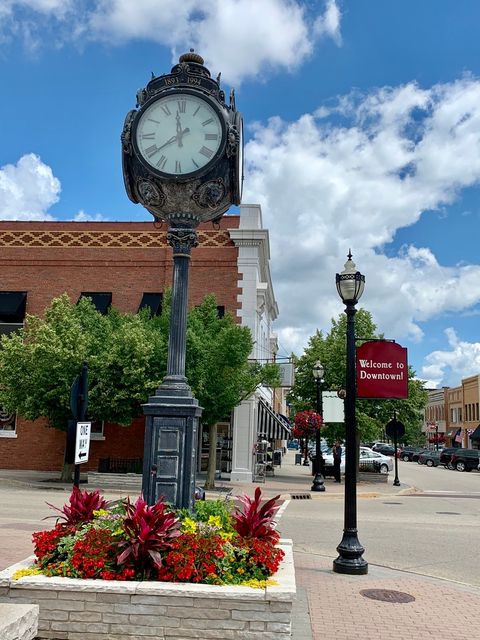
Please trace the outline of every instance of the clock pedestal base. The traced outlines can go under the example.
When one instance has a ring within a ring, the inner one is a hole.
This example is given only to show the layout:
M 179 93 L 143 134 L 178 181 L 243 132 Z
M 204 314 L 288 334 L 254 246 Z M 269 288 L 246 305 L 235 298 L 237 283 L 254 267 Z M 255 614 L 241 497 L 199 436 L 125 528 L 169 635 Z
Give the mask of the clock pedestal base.
M 198 425 L 202 411 L 187 385 L 172 383 L 166 378 L 164 382 L 143 408 L 146 419 L 142 491 L 147 504 L 153 504 L 162 496 L 169 502 L 179 508 L 193 508 L 194 500 Z

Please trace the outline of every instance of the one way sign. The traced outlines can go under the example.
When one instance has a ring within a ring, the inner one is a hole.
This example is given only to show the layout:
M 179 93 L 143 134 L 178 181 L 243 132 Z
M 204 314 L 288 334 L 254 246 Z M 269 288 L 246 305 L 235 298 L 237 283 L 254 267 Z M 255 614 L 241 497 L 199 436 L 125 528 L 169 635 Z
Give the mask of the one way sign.
M 84 463 L 88 461 L 90 441 L 91 422 L 77 422 L 76 438 L 75 445 L 75 454 L 74 463 L 75 465 Z

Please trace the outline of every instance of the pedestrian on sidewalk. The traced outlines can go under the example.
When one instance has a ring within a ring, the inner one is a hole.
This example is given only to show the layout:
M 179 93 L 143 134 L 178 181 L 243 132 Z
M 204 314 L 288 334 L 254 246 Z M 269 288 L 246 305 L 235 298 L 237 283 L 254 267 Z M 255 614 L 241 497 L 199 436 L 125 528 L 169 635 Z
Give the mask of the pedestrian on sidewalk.
M 342 448 L 340 443 L 337 439 L 334 444 L 332 452 L 333 452 L 333 466 L 335 482 L 341 483 L 340 469 L 342 454 Z

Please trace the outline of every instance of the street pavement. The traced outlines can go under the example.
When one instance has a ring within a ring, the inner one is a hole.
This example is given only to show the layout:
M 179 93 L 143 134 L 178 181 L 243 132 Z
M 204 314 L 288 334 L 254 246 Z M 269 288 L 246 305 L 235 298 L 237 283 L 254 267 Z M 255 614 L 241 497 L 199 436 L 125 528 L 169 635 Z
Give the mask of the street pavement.
M 379 640 L 391 636 L 397 640 L 416 640 L 419 636 L 441 640 L 473 640 L 480 637 L 480 587 L 376 565 L 369 563 L 368 575 L 362 576 L 351 576 L 334 573 L 332 569 L 333 556 L 322 555 L 296 545 L 293 532 L 297 593 L 293 614 L 292 640 Z M 282 503 L 278 515 L 280 533 L 283 525 L 295 533 L 295 510 L 288 508 L 292 500 L 305 500 L 305 504 L 320 509 L 322 501 L 343 499 L 344 485 L 335 483 L 329 477 L 325 481 L 326 492 L 311 493 L 312 477 L 310 467 L 294 464 L 296 452 L 288 451 L 280 467 L 275 467 L 274 475 L 266 478 L 264 483 L 248 485 L 220 479 L 216 481 L 216 489 L 207 493 L 207 498 L 253 494 L 254 487 L 259 486 L 265 499 L 279 494 Z M 71 489 L 51 480 L 53 474 L 34 472 L 11 472 L 0 470 L 0 487 L 4 489 L 8 486 L 57 491 Z M 404 485 L 393 487 L 393 473 L 387 479 L 377 476 L 375 482 L 360 480 L 357 485 L 357 496 L 363 500 L 404 495 L 417 490 Z M 479 563 L 474 540 L 471 560 Z M 19 561 L 26 553 L 19 549 Z M 109 485 L 108 494 L 116 493 Z M 100 482 L 98 488 L 107 490 Z M 52 502 L 59 503 L 59 495 Z M 118 493 L 125 494 L 119 486 Z M 89 484 L 88 489 L 97 488 Z

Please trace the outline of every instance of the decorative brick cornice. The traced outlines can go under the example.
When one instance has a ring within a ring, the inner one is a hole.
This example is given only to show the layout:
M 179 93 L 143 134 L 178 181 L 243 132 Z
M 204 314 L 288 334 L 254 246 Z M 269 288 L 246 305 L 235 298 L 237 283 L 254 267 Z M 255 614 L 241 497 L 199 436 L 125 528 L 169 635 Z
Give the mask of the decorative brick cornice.
M 151 233 L 139 231 L 66 231 L 16 230 L 0 231 L 0 247 L 21 248 L 51 248 L 126 249 L 168 248 L 167 237 L 167 228 L 164 232 Z M 200 248 L 211 248 L 233 246 L 233 243 L 227 230 L 198 230 L 198 236 Z

